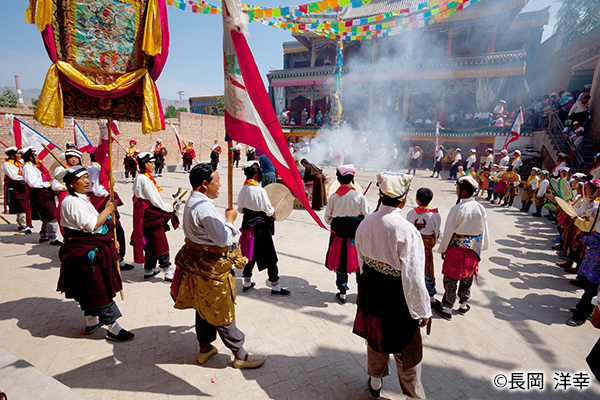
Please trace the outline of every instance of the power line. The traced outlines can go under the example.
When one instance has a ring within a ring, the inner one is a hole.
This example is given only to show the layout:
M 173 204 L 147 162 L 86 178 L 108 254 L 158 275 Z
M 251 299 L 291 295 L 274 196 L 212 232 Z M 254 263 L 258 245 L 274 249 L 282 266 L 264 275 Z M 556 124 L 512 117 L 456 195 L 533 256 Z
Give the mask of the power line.
M 184 91 L 178 91 L 177 94 L 179 94 L 180 99 L 179 100 L 179 108 L 182 108 L 182 98 L 184 94 Z

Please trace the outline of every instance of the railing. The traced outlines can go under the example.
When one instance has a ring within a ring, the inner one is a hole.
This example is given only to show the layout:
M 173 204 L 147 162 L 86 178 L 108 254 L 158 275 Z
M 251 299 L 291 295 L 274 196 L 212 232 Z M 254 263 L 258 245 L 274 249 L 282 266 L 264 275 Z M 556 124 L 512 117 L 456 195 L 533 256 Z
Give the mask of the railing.
M 556 114 L 551 114 L 551 118 L 549 118 L 548 133 L 552 139 L 554 144 L 559 151 L 569 154 L 572 152 L 573 156 L 571 163 L 573 167 L 577 171 L 584 167 L 585 163 L 579 151 L 575 150 L 571 142 L 567 140 L 563 132 L 564 126 Z

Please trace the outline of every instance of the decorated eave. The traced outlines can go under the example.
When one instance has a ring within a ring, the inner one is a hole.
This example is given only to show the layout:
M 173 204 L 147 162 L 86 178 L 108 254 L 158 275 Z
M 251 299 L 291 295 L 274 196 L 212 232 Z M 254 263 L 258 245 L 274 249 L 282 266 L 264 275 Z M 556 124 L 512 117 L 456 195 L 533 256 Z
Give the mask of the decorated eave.
M 349 70 L 347 66 L 343 70 L 345 83 L 354 82 L 369 82 L 398 81 L 420 79 L 452 79 L 498 77 L 523 75 L 525 71 L 526 50 L 502 52 L 483 55 L 439 58 L 401 64 L 380 65 L 376 67 L 370 64 L 360 68 Z M 333 77 L 333 65 L 315 67 L 297 68 L 272 71 L 267 75 L 272 87 L 301 86 L 305 85 L 330 84 Z M 353 73 L 348 76 L 349 71 Z
M 549 10 L 550 6 L 546 8 L 541 10 L 529 12 L 521 13 L 518 15 L 516 19 L 511 26 L 511 29 L 523 29 L 541 27 L 547 25 L 549 22 L 550 14 Z

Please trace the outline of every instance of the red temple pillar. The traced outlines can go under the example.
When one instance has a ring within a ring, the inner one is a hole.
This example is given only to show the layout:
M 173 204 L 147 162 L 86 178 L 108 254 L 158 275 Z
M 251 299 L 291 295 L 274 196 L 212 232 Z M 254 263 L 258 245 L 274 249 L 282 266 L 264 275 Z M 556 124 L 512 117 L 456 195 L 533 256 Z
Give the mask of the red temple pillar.
M 497 27 L 494 31 L 491 41 L 489 51 L 490 54 L 495 52 L 495 46 L 497 31 Z
M 448 36 L 447 41 L 446 56 L 452 56 L 452 46 L 453 38 L 450 36 Z

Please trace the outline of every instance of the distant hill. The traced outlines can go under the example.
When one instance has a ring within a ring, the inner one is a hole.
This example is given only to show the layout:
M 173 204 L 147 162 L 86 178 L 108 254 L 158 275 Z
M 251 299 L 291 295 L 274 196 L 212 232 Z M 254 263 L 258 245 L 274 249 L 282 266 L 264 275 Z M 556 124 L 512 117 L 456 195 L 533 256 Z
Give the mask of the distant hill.
M 22 90 L 23 94 L 23 99 L 26 106 L 32 105 L 31 104 L 32 99 L 39 97 L 41 93 L 41 89 L 25 89 L 27 90 Z M 175 108 L 179 108 L 179 100 L 172 100 L 161 98 L 161 102 L 162 104 L 163 110 L 170 105 L 174 106 Z M 16 86 L 5 86 L 0 89 L 0 92 L 7 88 L 11 89 L 16 94 Z M 189 110 L 189 103 L 187 99 L 183 99 L 182 106 Z

